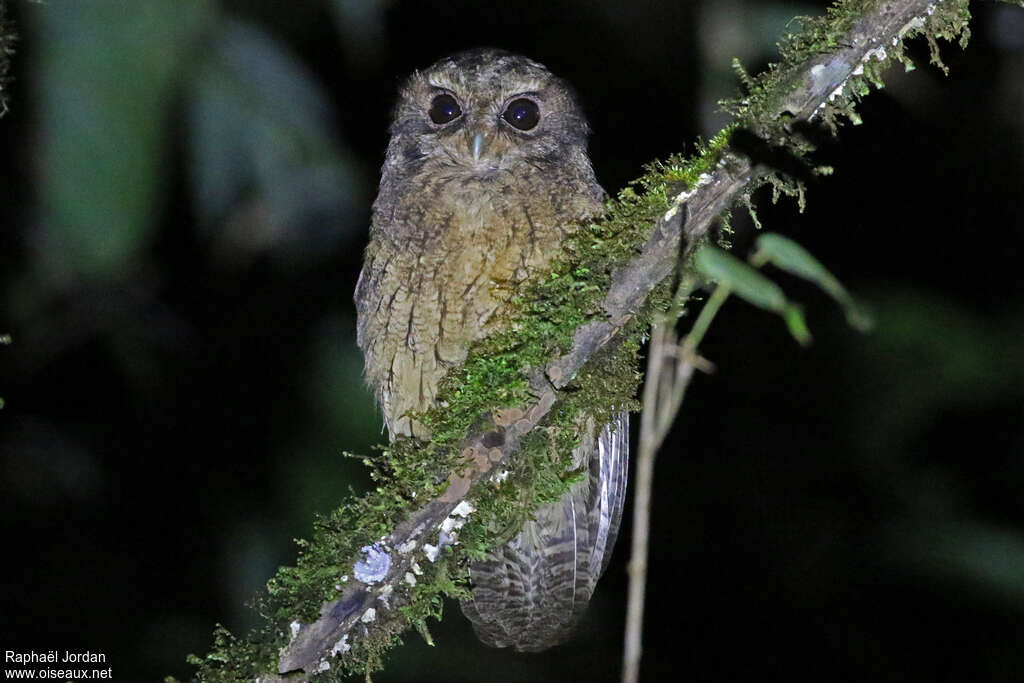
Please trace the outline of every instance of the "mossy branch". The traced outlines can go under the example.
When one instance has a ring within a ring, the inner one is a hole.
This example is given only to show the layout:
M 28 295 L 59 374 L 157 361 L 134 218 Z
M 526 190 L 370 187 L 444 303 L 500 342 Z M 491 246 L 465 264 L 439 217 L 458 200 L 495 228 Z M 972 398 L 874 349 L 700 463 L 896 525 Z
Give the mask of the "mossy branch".
M 803 198 L 803 178 L 816 171 L 807 160 L 813 146 L 808 130 L 821 124 L 834 131 L 845 120 L 859 122 L 854 106 L 873 87 L 880 87 L 882 72 L 895 61 L 910 65 L 903 48 L 905 40 L 922 34 L 933 47 L 931 60 L 942 68 L 935 45 L 938 38 L 967 44 L 969 12 L 967 0 L 843 0 L 780 43 L 781 60 L 759 76 L 744 78 L 745 96 L 724 104 L 736 121 L 690 157 L 650 165 L 645 175 L 609 202 L 604 218 L 578 228 L 546 278 L 516 295 L 519 309 L 505 331 L 473 348 L 465 365 L 443 382 L 438 409 L 421 416 L 435 435 L 430 444 L 396 441 L 377 459 L 368 459 L 380 486 L 318 522 L 313 542 L 304 543 L 297 567 L 281 569 L 257 604 L 267 626 L 241 640 L 220 629 L 212 653 L 194 660 L 201 681 L 339 680 L 345 672 L 379 669 L 384 651 L 411 625 L 426 634 L 426 618 L 439 617 L 443 597 L 464 594 L 465 565 L 512 534 L 538 502 L 555 499 L 574 478 L 566 467 L 581 416 L 600 424 L 614 411 L 634 407 L 638 377 L 636 354 L 654 311 L 667 307 L 674 275 L 692 283 L 691 256 L 723 214 L 736 204 L 750 206 L 750 193 L 768 183 L 775 191 Z

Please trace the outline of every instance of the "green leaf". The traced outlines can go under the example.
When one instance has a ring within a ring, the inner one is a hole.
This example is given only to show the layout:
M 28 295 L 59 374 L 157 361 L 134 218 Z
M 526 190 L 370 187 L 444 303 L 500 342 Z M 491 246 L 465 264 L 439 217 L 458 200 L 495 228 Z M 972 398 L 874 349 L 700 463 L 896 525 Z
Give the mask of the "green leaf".
M 809 252 L 795 241 L 775 233 L 767 233 L 759 236 L 755 243 L 756 251 L 751 257 L 751 263 L 758 266 L 768 263 L 799 277 L 815 283 L 843 307 L 848 324 L 860 331 L 868 331 L 872 325 L 871 317 L 855 302 L 853 298 L 836 278 Z
M 169 127 L 174 124 L 176 87 L 190 76 L 189 62 L 211 7 L 197 0 L 150 0 L 128 3 L 117 0 L 80 0 L 23 6 L 34 40 L 33 74 L 24 80 L 35 89 L 37 118 L 37 159 L 39 200 L 48 269 L 66 284 L 84 279 L 93 282 L 114 282 L 143 267 L 146 250 L 162 214 L 167 168 L 165 149 Z
M 755 306 L 781 314 L 786 310 L 788 302 L 781 288 L 747 263 L 718 248 L 711 246 L 705 246 L 698 251 L 695 262 L 698 272 L 707 279 L 728 287 L 734 293 Z
M 228 18 L 209 31 L 208 48 L 196 61 L 187 92 L 187 142 L 190 159 L 189 167 L 201 232 L 221 259 L 246 261 L 265 252 L 288 261 L 316 259 L 331 253 L 330 245 L 361 233 L 362 226 L 348 219 L 367 198 L 352 158 L 337 136 L 335 117 L 323 88 L 295 55 L 259 26 Z
M 707 279 L 716 282 L 741 298 L 757 307 L 777 313 L 783 318 L 791 334 L 798 343 L 805 346 L 810 343 L 812 339 L 800 308 L 788 301 L 782 289 L 749 264 L 716 247 L 705 246 L 696 254 L 696 267 L 699 273 Z
M 790 333 L 799 344 L 803 346 L 810 345 L 812 338 L 801 310 L 797 305 L 789 305 L 783 312 L 783 317 Z

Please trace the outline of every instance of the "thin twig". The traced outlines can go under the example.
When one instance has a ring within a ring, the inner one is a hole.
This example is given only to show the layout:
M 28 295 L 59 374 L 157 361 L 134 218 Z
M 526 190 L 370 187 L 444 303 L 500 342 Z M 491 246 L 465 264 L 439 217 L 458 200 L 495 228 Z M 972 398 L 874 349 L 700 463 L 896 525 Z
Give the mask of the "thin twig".
M 644 410 L 641 417 L 633 516 L 633 528 L 627 609 L 627 623 L 625 635 L 623 679 L 624 683 L 637 683 L 639 676 L 648 549 L 651 493 L 653 482 L 654 459 L 656 451 L 656 417 L 654 408 L 661 381 L 661 371 L 665 355 L 664 342 L 669 327 L 664 323 L 653 325 L 648 356 L 646 380 L 643 395 Z
M 674 422 L 698 363 L 710 365 L 695 352 L 715 316 L 729 295 L 729 288 L 719 284 L 703 307 L 689 334 L 680 344 L 673 329 L 682 311 L 677 309 L 652 326 L 645 383 L 637 459 L 626 627 L 624 639 L 622 683 L 637 683 L 642 652 L 642 634 L 650 527 L 650 512 L 655 457 Z

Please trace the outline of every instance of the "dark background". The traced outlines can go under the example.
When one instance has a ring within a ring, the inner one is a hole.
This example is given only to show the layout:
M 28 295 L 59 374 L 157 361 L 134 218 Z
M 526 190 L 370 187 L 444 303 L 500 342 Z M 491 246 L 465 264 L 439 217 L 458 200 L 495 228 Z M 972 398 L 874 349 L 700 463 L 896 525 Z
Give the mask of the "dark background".
M 190 672 L 183 656 L 206 652 L 217 620 L 239 633 L 253 622 L 243 603 L 296 551 L 291 539 L 309 535 L 312 517 L 369 485 L 364 470 L 341 451 L 367 452 L 382 439 L 379 416 L 361 382 L 351 300 L 396 86 L 405 74 L 459 49 L 489 44 L 528 54 L 575 84 L 593 126 L 592 157 L 600 181 L 614 193 L 649 161 L 685 149 L 723 124 L 713 102 L 736 91 L 728 61 L 738 55 L 750 70 L 764 65 L 793 15 L 818 13 L 822 5 L 775 2 L 458 1 L 53 0 L 9 7 L 21 37 L 13 66 L 9 112 L 0 122 L 0 330 L 14 337 L 0 352 L 0 516 L 3 532 L 0 650 L 88 649 L 105 653 L 117 681 L 149 681 Z M 1013 681 L 1024 671 L 1024 310 L 1020 270 L 1024 249 L 1024 9 L 978 2 L 969 49 L 943 48 L 950 77 L 928 66 L 924 41 L 912 45 L 919 70 L 896 74 L 861 106 L 864 125 L 847 128 L 816 157 L 837 171 L 810 189 L 806 213 L 761 199 L 764 226 L 805 244 L 876 313 L 877 328 L 866 337 L 846 328 L 839 310 L 814 289 L 774 272 L 791 297 L 804 303 L 815 344 L 799 349 L 776 317 L 729 301 L 702 347 L 718 373 L 697 378 L 657 465 L 643 680 Z M 612 681 L 619 676 L 629 523 L 585 621 L 573 642 L 541 655 L 517 655 L 481 647 L 453 604 L 428 649 L 416 635 L 394 652 L 380 681 Z M 745 254 L 752 238 L 749 220 L 737 217 L 737 249 Z

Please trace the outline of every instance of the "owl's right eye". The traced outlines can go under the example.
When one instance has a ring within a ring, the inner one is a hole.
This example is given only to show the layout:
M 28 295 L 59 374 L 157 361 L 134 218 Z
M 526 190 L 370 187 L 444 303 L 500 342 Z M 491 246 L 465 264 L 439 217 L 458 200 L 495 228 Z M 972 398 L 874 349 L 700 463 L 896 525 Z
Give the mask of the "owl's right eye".
M 433 98 L 428 114 L 432 121 L 436 124 L 441 125 L 449 123 L 462 115 L 462 111 L 456 99 L 450 94 L 444 93 L 438 95 Z

